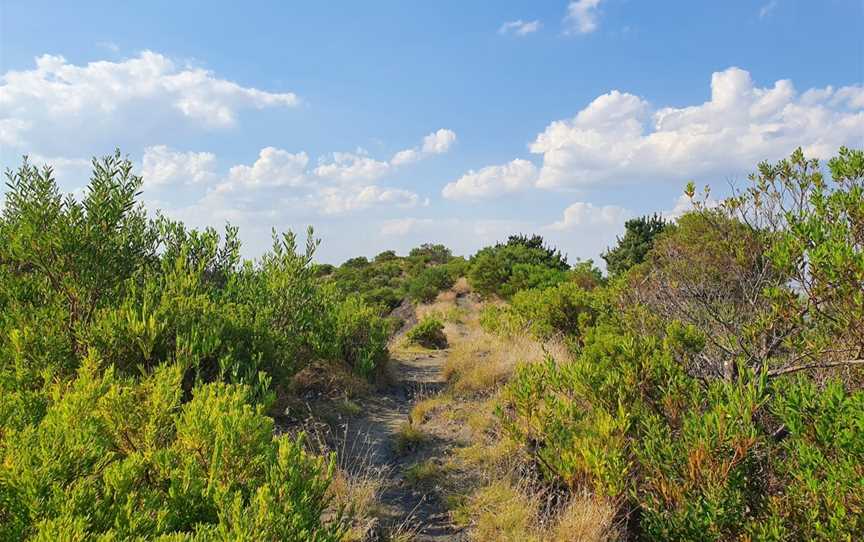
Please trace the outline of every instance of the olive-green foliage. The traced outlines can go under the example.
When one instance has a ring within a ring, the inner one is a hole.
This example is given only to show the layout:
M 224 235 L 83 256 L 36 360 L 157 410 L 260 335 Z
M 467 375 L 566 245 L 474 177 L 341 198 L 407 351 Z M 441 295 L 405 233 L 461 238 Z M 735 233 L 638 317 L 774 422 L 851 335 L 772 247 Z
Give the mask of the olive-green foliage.
M 608 249 L 602 256 L 607 265 L 607 272 L 613 276 L 620 275 L 636 265 L 643 262 L 647 254 L 653 246 L 654 239 L 666 229 L 668 224 L 661 215 L 656 214 L 636 218 L 625 221 L 625 233 L 623 237 L 618 237 L 616 246 Z
M 447 341 L 446 336 L 443 331 L 444 327 L 443 323 L 436 317 L 432 316 L 427 316 L 422 319 L 413 327 L 407 332 L 406 337 L 409 343 L 416 344 L 428 348 L 433 348 L 438 349 L 447 347 Z
M 544 246 L 542 237 L 536 235 L 531 237 L 523 236 L 511 236 L 506 243 L 501 243 L 481 249 L 472 257 L 467 276 L 474 291 L 486 296 L 494 294 L 505 297 L 512 296 L 518 289 L 552 285 L 565 279 L 565 273 L 569 268 L 565 258 L 558 250 Z
M 439 292 L 452 286 L 456 278 L 452 276 L 447 266 L 435 266 L 425 268 L 415 277 L 408 283 L 407 293 L 410 298 L 417 302 L 428 302 L 433 300 Z
M 481 324 L 487 331 L 505 336 L 526 331 L 541 339 L 547 339 L 557 335 L 577 338 L 581 331 L 592 324 L 596 315 L 592 293 L 573 282 L 562 282 L 554 286 L 542 289 L 529 289 L 518 291 L 507 306 L 488 305 L 481 313 L 480 320 Z
M 571 342 L 574 359 L 520 365 L 502 395 L 498 414 L 507 435 L 528 449 L 551 484 L 578 492 L 586 490 L 617 499 L 634 540 L 859 540 L 864 536 L 864 391 L 861 387 L 864 262 L 861 237 L 864 221 L 864 152 L 843 149 L 828 165 L 833 179 L 825 180 L 817 161 L 806 160 L 800 151 L 775 165 L 761 164 L 750 188 L 713 209 L 703 204 L 658 235 L 643 263 L 626 272 L 627 279 L 591 291 L 593 318 L 580 326 L 580 341 Z M 545 290 L 519 292 L 509 306 L 492 309 L 482 316 L 484 326 L 541 321 L 521 315 L 538 306 Z
M 649 540 L 714 540 L 753 536 L 759 539 L 854 539 L 864 533 L 864 521 L 860 521 L 864 467 L 860 435 L 864 404 L 864 392 L 846 393 L 836 381 L 822 391 L 805 379 L 792 381 L 768 381 L 765 375 L 750 374 L 738 382 L 715 380 L 707 384 L 686 374 L 676 357 L 698 353 L 705 342 L 694 329 L 680 326 L 670 330 L 665 340 L 634 335 L 605 324 L 589 331 L 586 344 L 574 361 L 557 365 L 553 360 L 520 366 L 506 390 L 499 413 L 510 436 L 533 449 L 539 465 L 550 478 L 577 491 L 587 488 L 597 493 L 623 499 L 627 509 L 638 509 L 638 531 Z M 789 428 L 789 435 L 778 443 L 771 428 L 758 421 L 770 412 Z
M 397 307 L 407 298 L 417 302 L 430 301 L 442 290 L 450 287 L 456 279 L 465 274 L 465 260 L 460 257 L 453 257 L 449 249 L 441 245 L 424 244 L 410 251 L 410 255 L 406 257 L 397 256 L 394 251 L 385 251 L 375 257 L 371 262 L 363 257 L 353 258 L 345 262 L 333 272 L 326 275 L 325 280 L 335 285 L 344 294 L 358 293 L 365 302 L 377 307 L 381 315 L 387 314 Z
M 379 317 L 375 308 L 365 303 L 359 296 L 352 295 L 339 305 L 334 328 L 337 335 L 336 342 L 339 348 L 336 357 L 345 361 L 360 375 L 368 377 L 385 367 L 388 357 L 387 342 L 391 332 L 391 324 L 386 320 Z
M 452 257 L 452 251 L 448 248 L 441 244 L 424 243 L 418 247 L 413 248 L 409 253 L 409 258 L 416 261 L 421 261 L 428 264 L 444 264 L 450 261 Z
M 262 414 L 263 405 L 255 406 L 249 387 L 215 382 L 194 388 L 192 400 L 184 403 L 180 365 L 163 365 L 139 380 L 122 377 L 92 354 L 86 357 L 73 380 L 49 386 L 52 404 L 38 423 L 7 433 L 0 479 L 0 494 L 8 497 L 0 511 L 0 540 L 83 540 L 97 535 L 107 540 L 146 539 L 172 535 L 172 540 L 340 540 L 342 528 L 338 517 L 323 523 L 321 517 L 329 502 L 326 495 L 334 462 L 304 453 L 302 439 L 273 436 L 273 421 Z
M 358 297 L 344 297 L 322 283 L 312 262 L 317 243 L 310 232 L 305 247 L 299 247 L 293 232 L 274 236 L 272 249 L 256 261 L 241 261 L 237 229 L 228 226 L 223 237 L 214 230 L 194 231 L 160 216 L 150 220 L 136 199 L 142 180 L 131 172 L 131 164 L 117 153 L 94 163 L 93 177 L 82 200 L 61 196 L 50 168 L 38 169 L 25 162 L 19 170 L 8 173 L 8 189 L 0 225 L 0 539 L 83 539 L 102 533 L 106 539 L 150 538 L 176 533 L 175 539 L 234 539 L 336 540 L 338 524 L 322 520 L 329 467 L 323 459 L 305 455 L 300 441 L 272 438 L 273 422 L 262 413 L 290 377 L 314 360 L 349 364 L 359 375 L 370 376 L 386 362 L 389 324 Z

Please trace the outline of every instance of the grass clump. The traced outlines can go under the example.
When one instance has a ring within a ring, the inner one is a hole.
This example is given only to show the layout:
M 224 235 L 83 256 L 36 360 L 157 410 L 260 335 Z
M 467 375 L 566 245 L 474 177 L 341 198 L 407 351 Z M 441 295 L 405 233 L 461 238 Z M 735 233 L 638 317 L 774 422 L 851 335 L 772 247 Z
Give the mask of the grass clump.
M 395 435 L 393 447 L 394 451 L 397 455 L 405 455 L 417 449 L 421 444 L 427 440 L 427 435 L 417 426 L 409 422 L 405 422 L 399 428 Z
M 408 343 L 432 349 L 442 349 L 447 347 L 447 339 L 444 333 L 444 325 L 441 320 L 435 317 L 425 317 L 415 326 L 407 332 L 406 337 Z
M 428 488 L 441 478 L 446 472 L 446 468 L 433 460 L 427 460 L 412 464 L 405 472 L 405 479 L 412 487 L 419 488 Z
M 448 398 L 439 395 L 421 400 L 414 404 L 409 415 L 411 423 L 418 425 L 428 420 L 435 411 L 443 407 L 449 402 Z

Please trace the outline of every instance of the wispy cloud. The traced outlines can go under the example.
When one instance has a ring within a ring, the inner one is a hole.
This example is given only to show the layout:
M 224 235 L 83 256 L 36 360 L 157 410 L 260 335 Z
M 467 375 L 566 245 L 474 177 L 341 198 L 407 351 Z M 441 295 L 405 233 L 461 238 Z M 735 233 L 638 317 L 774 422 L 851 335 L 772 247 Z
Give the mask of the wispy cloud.
M 778 0 L 771 0 L 766 4 L 761 7 L 759 13 L 759 18 L 763 19 L 767 17 L 772 14 L 778 5 Z
M 512 34 L 513 35 L 522 37 L 537 31 L 542 27 L 542 23 L 539 20 L 527 21 L 520 20 L 509 21 L 502 24 L 498 31 L 499 34 L 504 35 Z
M 111 41 L 100 41 L 95 44 L 101 48 L 109 51 L 115 53 L 119 52 L 120 48 L 117 44 Z
M 573 0 L 568 4 L 567 13 L 564 19 L 566 34 L 585 34 L 593 32 L 598 28 L 598 9 L 602 0 Z

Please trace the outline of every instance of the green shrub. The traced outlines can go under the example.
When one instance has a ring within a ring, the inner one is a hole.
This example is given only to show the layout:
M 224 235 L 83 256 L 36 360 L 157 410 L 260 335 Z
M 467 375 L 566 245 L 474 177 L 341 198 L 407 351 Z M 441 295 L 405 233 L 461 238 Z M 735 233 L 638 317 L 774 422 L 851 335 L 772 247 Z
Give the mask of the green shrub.
M 522 290 L 516 293 L 508 306 L 486 306 L 481 313 L 480 322 L 482 327 L 489 332 L 505 336 L 509 336 L 521 332 L 527 332 L 541 339 L 548 339 L 555 335 L 578 338 L 584 329 L 593 324 L 597 312 L 594 296 L 572 282 L 564 282 L 550 288 Z
M 467 276 L 474 291 L 486 296 L 494 294 L 506 297 L 512 295 L 521 287 L 530 287 L 533 282 L 538 285 L 553 283 L 562 276 L 554 271 L 564 272 L 569 268 L 565 258 L 558 250 L 544 246 L 543 238 L 536 235 L 531 237 L 521 236 L 511 236 L 506 244 L 499 244 L 481 249 L 471 260 Z M 509 284 L 515 268 L 517 274 L 513 284 Z
M 433 317 L 425 317 L 417 324 L 407 332 L 406 337 L 409 343 L 435 349 L 446 348 L 447 344 L 447 340 L 443 331 L 444 327 L 443 323 L 437 318 Z
M 630 219 L 625 222 L 625 233 L 623 237 L 618 237 L 616 246 L 608 249 L 602 256 L 606 262 L 608 273 L 612 276 L 621 275 L 636 265 L 643 262 L 646 256 L 653 246 L 655 238 L 664 232 L 669 225 L 661 215 L 655 214 L 651 216 L 646 216 Z
M 422 271 L 409 282 L 407 290 L 409 297 L 416 302 L 428 302 L 434 300 L 439 292 L 452 286 L 455 280 L 447 266 L 436 266 L 426 268 Z
M 384 368 L 388 359 L 387 342 L 391 332 L 390 323 L 377 315 L 376 311 L 357 296 L 350 296 L 338 305 L 335 327 L 339 349 L 337 359 L 344 360 L 358 374 L 365 377 L 369 377 Z
M 304 453 L 302 439 L 273 436 L 273 421 L 262 414 L 262 406 L 251 403 L 251 390 L 245 386 L 215 383 L 195 388 L 191 402 L 183 403 L 180 366 L 163 366 L 139 382 L 118 376 L 111 366 L 104 370 L 98 357 L 88 355 L 72 382 L 52 385 L 51 394 L 55 400 L 39 423 L 8 434 L 0 471 L 0 493 L 6 502 L 0 516 L 12 516 L 0 524 L 0 539 L 46 539 L 75 532 L 82 538 L 99 536 L 106 539 L 155 538 L 161 536 L 182 536 L 192 532 L 202 539 L 264 538 L 287 540 L 339 540 L 342 532 L 341 519 L 321 520 L 328 503 L 327 491 L 334 463 Z

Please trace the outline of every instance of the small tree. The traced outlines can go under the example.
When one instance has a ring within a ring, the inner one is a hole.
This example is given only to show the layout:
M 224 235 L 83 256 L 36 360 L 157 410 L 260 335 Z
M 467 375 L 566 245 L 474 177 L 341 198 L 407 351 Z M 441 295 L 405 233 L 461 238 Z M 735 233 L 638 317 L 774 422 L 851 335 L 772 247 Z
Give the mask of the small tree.
M 601 257 L 607 262 L 607 271 L 610 276 L 617 276 L 627 271 L 634 266 L 644 261 L 647 254 L 653 246 L 656 237 L 667 229 L 668 224 L 658 213 L 651 216 L 645 216 L 628 220 L 625 224 L 625 233 L 623 237 L 618 237 L 616 246 L 607 250 Z

